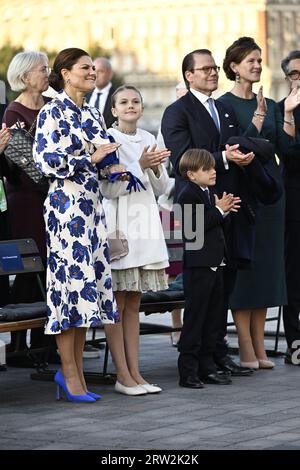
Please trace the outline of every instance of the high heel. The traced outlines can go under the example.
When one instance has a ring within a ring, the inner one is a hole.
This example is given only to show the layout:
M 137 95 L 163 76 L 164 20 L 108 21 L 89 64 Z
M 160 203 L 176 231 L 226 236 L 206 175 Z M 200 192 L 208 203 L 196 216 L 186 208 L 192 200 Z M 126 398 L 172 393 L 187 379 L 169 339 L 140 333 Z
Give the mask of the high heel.
M 61 399 L 61 390 L 65 390 L 64 391 L 68 400 L 72 402 L 93 403 L 97 401 L 89 395 L 88 394 L 82 395 L 72 395 L 69 391 L 66 384 L 64 377 L 62 374 L 61 370 L 58 370 L 55 375 L 54 380 L 57 386 L 56 389 L 56 399 L 59 400 Z
M 268 360 L 262 359 L 258 359 L 259 367 L 261 369 L 273 369 L 275 366 L 275 364 L 271 361 L 267 359 Z
M 178 347 L 179 338 L 178 336 L 178 339 L 174 339 L 177 337 L 172 335 L 174 334 L 172 332 L 170 335 L 171 345 L 176 348 Z
M 87 395 L 88 395 L 95 399 L 96 400 L 98 400 L 102 398 L 102 395 L 96 394 L 92 392 L 88 391 L 87 390 Z

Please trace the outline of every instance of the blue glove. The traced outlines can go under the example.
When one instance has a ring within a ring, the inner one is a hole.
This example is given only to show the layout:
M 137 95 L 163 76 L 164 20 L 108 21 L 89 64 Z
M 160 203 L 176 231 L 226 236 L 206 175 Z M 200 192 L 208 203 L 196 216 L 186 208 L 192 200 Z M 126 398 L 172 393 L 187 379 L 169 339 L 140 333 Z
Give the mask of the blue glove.
M 98 170 L 101 170 L 108 166 L 114 165 L 115 164 L 119 164 L 119 159 L 116 151 L 113 152 L 105 156 L 101 162 L 97 163 L 96 167 L 97 165 Z M 112 143 L 116 142 L 115 141 L 115 139 L 110 135 L 108 134 L 104 137 L 106 138 Z
M 141 188 L 145 190 L 146 190 L 146 188 L 139 178 L 138 178 L 129 171 L 126 171 L 122 172 L 114 172 L 110 174 L 107 175 L 107 180 L 113 183 L 118 180 L 119 180 L 120 176 L 121 176 L 125 175 L 130 177 L 127 187 L 126 188 L 131 194 L 132 188 L 136 193 L 137 189 L 140 193 Z

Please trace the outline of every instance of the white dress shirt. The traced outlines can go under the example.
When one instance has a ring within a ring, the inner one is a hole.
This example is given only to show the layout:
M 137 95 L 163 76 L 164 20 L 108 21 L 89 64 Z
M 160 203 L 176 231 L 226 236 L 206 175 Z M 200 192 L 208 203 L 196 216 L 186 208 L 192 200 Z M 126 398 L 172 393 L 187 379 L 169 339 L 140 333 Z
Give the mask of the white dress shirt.
M 211 111 L 209 107 L 208 100 L 208 99 L 212 97 L 198 91 L 194 89 L 190 88 L 190 92 L 201 102 L 211 116 Z M 226 154 L 224 149 L 224 151 L 222 151 L 222 155 L 225 169 L 228 170 L 229 168 L 228 162 L 226 158 Z M 220 121 L 218 112 L 217 107 L 216 108 L 214 101 L 212 104 L 213 108 L 214 107 L 219 124 L 219 129 L 220 127 Z
M 102 114 L 103 114 L 105 106 L 112 83 L 111 82 L 102 89 L 98 89 L 97 86 L 93 91 L 89 102 L 90 106 L 95 106 L 97 95 L 99 92 L 101 93 L 100 100 L 99 108 L 98 108 L 101 113 Z
M 209 96 L 191 88 L 190 87 L 190 92 L 204 105 L 206 109 L 209 113 L 211 116 L 211 112 L 209 107 L 208 100 L 212 96 Z M 220 128 L 220 123 L 218 111 L 216 107 L 214 101 L 212 105 L 214 108 L 218 119 L 219 125 Z

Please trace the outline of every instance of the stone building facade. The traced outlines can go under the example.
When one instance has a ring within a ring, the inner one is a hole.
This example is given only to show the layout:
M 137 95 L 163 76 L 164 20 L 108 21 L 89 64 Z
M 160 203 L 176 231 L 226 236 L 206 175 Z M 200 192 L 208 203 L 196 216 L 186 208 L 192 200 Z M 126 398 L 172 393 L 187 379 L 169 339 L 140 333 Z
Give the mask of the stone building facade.
M 146 104 L 145 117 L 149 129 L 155 129 L 159 121 L 163 108 L 175 98 L 175 84 L 181 80 L 181 63 L 184 55 L 195 48 L 208 48 L 212 51 L 217 63 L 221 66 L 226 47 L 239 37 L 245 35 L 254 37 L 262 48 L 264 69 L 262 79 L 265 94 L 276 99 L 285 95 L 286 88 L 280 68 L 281 57 L 292 49 L 300 46 L 300 0 L 229 0 L 29 0 L 1 0 L 0 5 L 1 28 L 0 33 L 0 47 L 8 42 L 29 49 L 36 49 L 44 47 L 48 50 L 60 50 L 66 47 L 74 46 L 84 48 L 97 44 L 107 50 L 111 57 L 114 68 L 125 77 L 125 82 L 137 85 L 141 90 Z M 218 93 L 222 93 L 230 88 L 230 84 L 222 71 Z

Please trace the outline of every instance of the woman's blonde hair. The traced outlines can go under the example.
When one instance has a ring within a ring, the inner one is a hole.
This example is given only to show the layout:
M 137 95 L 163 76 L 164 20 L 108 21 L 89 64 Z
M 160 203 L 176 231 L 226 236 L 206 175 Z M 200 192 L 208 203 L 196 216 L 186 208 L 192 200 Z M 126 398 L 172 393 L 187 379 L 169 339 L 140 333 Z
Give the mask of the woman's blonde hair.
M 36 51 L 25 51 L 19 53 L 14 56 L 9 65 L 7 73 L 7 79 L 12 90 L 15 91 L 25 91 L 26 87 L 24 80 L 24 75 L 32 70 L 41 60 L 45 60 L 48 65 L 48 59 L 46 54 L 42 52 Z

